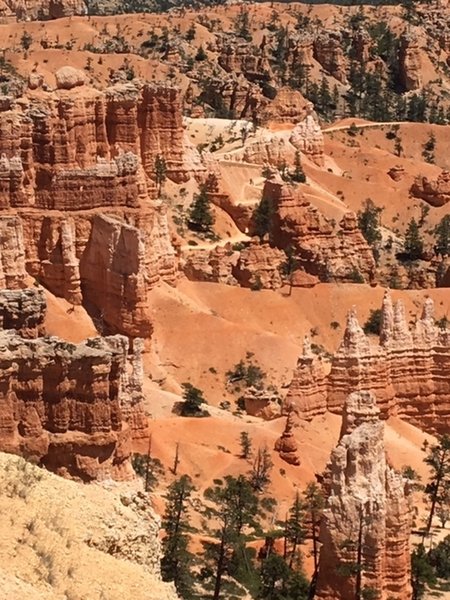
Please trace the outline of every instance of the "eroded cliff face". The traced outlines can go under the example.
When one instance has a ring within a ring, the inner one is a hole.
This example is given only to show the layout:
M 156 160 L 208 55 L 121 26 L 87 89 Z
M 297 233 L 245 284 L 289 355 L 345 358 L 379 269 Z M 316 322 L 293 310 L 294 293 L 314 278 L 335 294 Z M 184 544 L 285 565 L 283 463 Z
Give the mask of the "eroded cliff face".
M 411 187 L 410 191 L 413 196 L 420 198 L 428 202 L 431 206 L 438 207 L 445 205 L 450 199 L 450 171 L 445 170 L 434 180 L 430 180 L 426 177 L 417 177 Z
M 399 76 L 401 84 L 406 91 L 415 90 L 423 86 L 422 75 L 422 67 L 420 53 L 420 47 L 418 38 L 412 33 L 402 35 L 399 50 Z
M 1 15 L 5 17 L 15 17 L 17 20 L 42 19 L 48 18 L 53 19 L 75 15 L 87 15 L 88 11 L 86 4 L 83 0 L 12 0 L 3 0 L 0 6 Z
M 293 248 L 299 267 L 308 273 L 317 276 L 324 281 L 354 281 L 356 276 L 367 282 L 373 281 L 375 273 L 375 263 L 372 252 L 357 226 L 356 217 L 353 213 L 347 213 L 341 221 L 339 230 L 335 231 L 333 224 L 311 205 L 301 193 L 295 193 L 286 186 L 278 174 L 275 174 L 266 181 L 262 197 L 272 204 L 273 214 L 271 234 L 275 245 L 281 248 Z
M 313 365 L 317 365 L 318 358 L 300 359 L 285 402 L 288 408 L 294 406 L 301 418 L 309 419 L 328 410 L 337 413 L 341 413 L 347 397 L 352 390 L 370 390 L 376 394 L 383 417 L 397 415 L 430 432 L 448 433 L 448 421 L 450 413 L 450 382 L 447 374 L 450 364 L 450 331 L 438 328 L 433 319 L 433 302 L 429 297 L 425 302 L 421 317 L 411 329 L 408 325 L 403 304 L 400 300 L 393 304 L 390 295 L 386 292 L 382 309 L 382 325 L 379 345 L 372 345 L 360 326 L 353 308 L 349 313 L 343 340 L 331 361 L 331 369 L 325 381 L 316 375 Z
M 363 595 L 364 591 L 372 593 L 381 600 L 410 600 L 412 594 L 410 580 L 410 556 L 409 539 L 411 530 L 409 509 L 403 478 L 388 465 L 384 442 L 384 423 L 380 421 L 375 396 L 367 391 L 351 393 L 345 402 L 341 438 L 333 453 L 325 474 L 325 486 L 328 497 L 321 524 L 320 533 L 321 546 L 316 595 L 320 600 L 345 600 Z
M 85 300 L 111 330 L 133 336 L 148 336 L 151 332 L 151 324 L 145 308 L 148 292 L 160 280 L 174 282 L 177 269 L 175 253 L 171 244 L 165 208 L 157 199 L 155 164 L 157 155 L 165 159 L 167 176 L 177 182 L 186 181 L 194 171 L 203 168 L 187 151 L 182 122 L 181 99 L 175 88 L 136 83 L 114 85 L 103 93 L 83 85 L 50 93 L 40 90 L 17 102 L 15 107 L 0 114 L 0 214 L 3 242 L 2 261 L 24 261 L 26 270 L 56 294 L 77 305 Z M 3 277 L 5 287 L 15 287 L 18 282 Z M 184 163 L 185 154 L 189 159 L 189 164 Z
M 54 337 L 41 337 L 45 304 L 40 291 L 32 288 L 19 291 L 2 291 L 2 306 L 3 328 L 0 332 L 0 450 L 18 454 L 46 466 L 50 470 L 86 481 L 103 477 L 128 478 L 132 476 L 130 461 L 130 443 L 133 436 L 145 433 L 146 423 L 142 407 L 142 381 L 141 347 L 138 340 L 134 340 L 132 357 L 129 353 L 129 341 L 121 335 L 90 339 L 80 344 L 71 344 Z M 31 306 L 36 311 L 31 314 Z

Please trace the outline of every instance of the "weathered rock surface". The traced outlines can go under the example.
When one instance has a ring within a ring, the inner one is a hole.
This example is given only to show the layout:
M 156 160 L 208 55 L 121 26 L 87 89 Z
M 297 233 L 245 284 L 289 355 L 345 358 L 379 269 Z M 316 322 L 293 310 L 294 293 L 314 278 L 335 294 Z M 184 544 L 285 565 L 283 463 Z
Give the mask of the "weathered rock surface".
M 236 265 L 233 269 L 233 275 L 242 287 L 250 287 L 254 289 L 277 289 L 281 287 L 283 283 L 281 273 L 281 268 L 286 259 L 285 253 L 277 248 L 273 248 L 267 243 L 260 244 L 258 239 L 253 239 L 249 246 L 240 251 L 238 260 Z
M 184 161 L 186 147 L 182 122 L 181 99 L 176 89 L 135 82 L 113 86 L 103 93 L 86 86 L 47 94 L 32 95 L 20 104 L 21 108 L 0 113 L 0 206 L 7 214 L 1 215 L 0 232 L 2 242 L 0 284 L 9 288 L 24 286 L 20 283 L 27 271 L 56 294 L 75 304 L 87 301 L 96 315 L 112 330 L 134 336 L 149 335 L 151 327 L 145 307 L 148 291 L 161 280 L 174 282 L 177 268 L 174 249 L 171 244 L 165 208 L 156 198 L 155 159 L 159 154 L 166 161 L 168 178 L 184 182 L 198 166 L 191 156 L 188 167 Z
M 284 411 L 295 412 L 301 419 L 310 420 L 316 416 L 324 413 L 327 409 L 327 383 L 321 359 L 311 351 L 311 339 L 307 336 L 304 340 L 303 347 L 303 354 L 298 360 L 295 372 L 288 391 L 283 403 Z
M 53 19 L 65 17 L 73 15 L 87 15 L 87 7 L 83 0 L 41 0 L 36 2 L 35 0 L 4 0 L 0 7 L 2 16 L 14 16 L 19 20 L 39 19 L 48 18 Z
M 342 83 L 347 83 L 347 61 L 342 47 L 343 43 L 342 37 L 338 32 L 332 31 L 326 31 L 316 36 L 314 42 L 314 58 L 318 61 L 325 71 Z
M 136 386 L 139 373 L 128 374 L 128 340 L 122 336 L 95 338 L 78 345 L 67 343 L 53 337 L 26 339 L 13 330 L 2 330 L 0 334 L 0 360 L 2 379 L 0 398 L 0 449 L 33 460 L 62 475 L 66 475 L 86 481 L 104 477 L 127 478 L 132 476 L 130 460 L 130 445 L 133 429 L 144 430 L 145 424 L 142 409 L 142 381 Z M 125 415 L 131 420 L 130 425 L 125 423 Z
M 372 345 L 360 326 L 354 308 L 349 313 L 343 340 L 331 361 L 331 369 L 323 386 L 321 379 L 304 358 L 300 360 L 285 402 L 288 408 L 293 407 L 301 418 L 309 419 L 328 410 L 337 413 L 341 412 L 348 394 L 355 390 L 369 390 L 377 395 L 379 407 L 383 416 L 397 415 L 430 432 L 448 433 L 450 410 L 450 382 L 447 374 L 450 364 L 450 331 L 438 328 L 433 319 L 433 303 L 431 299 L 426 299 L 422 314 L 413 327 L 409 329 L 402 301 L 397 301 L 394 305 L 388 292 L 383 300 L 382 315 L 382 326 L 379 345 Z M 326 402 L 322 396 L 326 388 Z
M 397 182 L 402 180 L 404 178 L 405 174 L 405 168 L 401 165 L 395 165 L 389 169 L 388 174 L 391 178 L 393 180 Z
M 37 288 L 27 288 L 20 290 L 0 289 L 0 329 L 8 330 L 11 329 L 18 331 L 24 337 L 34 338 L 44 333 L 44 320 L 46 309 L 46 303 L 42 290 Z
M 17 289 L 25 288 L 27 275 L 25 265 L 25 254 L 22 225 L 19 217 L 8 215 L 0 215 L 0 288 Z
M 58 89 L 64 89 L 69 90 L 75 87 L 85 85 L 86 79 L 84 72 L 78 69 L 68 66 L 64 66 L 55 72 L 56 85 Z
M 367 282 L 372 281 L 375 273 L 375 263 L 372 252 L 357 226 L 355 213 L 346 213 L 340 223 L 340 229 L 335 231 L 334 226 L 314 207 L 306 199 L 300 192 L 295 192 L 286 186 L 278 174 L 274 174 L 266 181 L 263 192 L 263 198 L 272 203 L 274 213 L 271 232 L 275 245 L 281 248 L 293 248 L 299 266 L 311 275 L 317 276 L 322 280 L 353 281 L 357 278 Z
M 304 118 L 298 123 L 292 132 L 290 139 L 291 144 L 298 150 L 313 160 L 318 166 L 323 166 L 324 162 L 324 140 L 322 131 L 314 111 L 314 106 L 309 102 L 305 108 Z
M 399 77 L 401 84 L 406 91 L 415 90 L 423 86 L 422 75 L 422 67 L 420 55 L 420 47 L 418 38 L 412 33 L 402 35 L 399 50 Z
M 110 600 L 121 600 L 127 593 L 135 600 L 178 600 L 173 584 L 162 582 L 160 568 L 161 553 L 160 534 L 160 519 L 149 504 L 147 495 L 109 481 L 102 485 L 82 485 L 57 476 L 16 456 L 0 453 L 0 534 L 2 541 L 0 548 L 0 577 L 2 596 L 12 600 L 56 600 L 68 595 L 74 598 L 99 599 L 102 595 Z M 48 565 L 44 566 L 43 554 Z
M 450 172 L 446 170 L 443 170 L 436 180 L 430 180 L 424 176 L 420 176 L 416 178 L 410 190 L 411 194 L 428 202 L 431 206 L 438 207 L 445 205 L 450 199 Z
M 369 591 L 381 600 L 410 600 L 412 592 L 410 581 L 410 553 L 409 540 L 411 529 L 409 509 L 403 478 L 389 466 L 384 446 L 384 423 L 379 420 L 375 397 L 371 392 L 363 391 L 352 393 L 346 400 L 340 442 L 332 453 L 325 477 L 328 498 L 321 523 L 320 534 L 321 547 L 316 595 L 320 600 L 347 600 Z M 359 571 L 359 577 L 352 573 Z
M 293 414 L 291 411 L 287 417 L 285 428 L 281 436 L 276 440 L 274 449 L 279 453 L 280 458 L 288 463 L 296 466 L 300 465 L 300 459 L 298 455 L 298 445 L 292 430 L 294 426 Z
M 191 280 L 196 281 L 205 281 L 221 283 L 232 285 L 239 285 L 232 273 L 234 266 L 238 259 L 238 252 L 234 252 L 229 244 L 223 247 L 218 246 L 211 250 L 205 249 L 187 251 L 184 258 L 183 271 L 186 276 Z

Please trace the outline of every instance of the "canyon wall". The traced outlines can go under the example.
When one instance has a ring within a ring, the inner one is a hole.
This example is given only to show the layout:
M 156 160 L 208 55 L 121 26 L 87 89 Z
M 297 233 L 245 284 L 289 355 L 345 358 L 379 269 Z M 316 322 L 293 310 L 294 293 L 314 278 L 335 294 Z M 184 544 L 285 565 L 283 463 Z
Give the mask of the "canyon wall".
M 347 395 L 354 390 L 370 390 L 377 395 L 379 407 L 384 418 L 397 415 L 430 432 L 448 433 L 450 410 L 450 382 L 448 375 L 450 364 L 450 330 L 439 328 L 433 320 L 433 302 L 429 297 L 425 302 L 421 316 L 411 328 L 408 324 L 403 303 L 399 300 L 394 305 L 388 291 L 383 301 L 380 340 L 378 345 L 371 344 L 358 322 L 354 308 L 349 312 L 343 341 L 331 360 L 330 373 L 325 378 L 319 357 L 314 357 L 310 351 L 300 359 L 285 400 L 285 410 L 294 408 L 301 418 L 309 420 L 317 414 L 323 414 L 326 410 L 341 414 Z
M 142 348 L 138 339 L 133 342 L 133 355 L 129 355 L 129 343 L 126 337 L 120 335 L 91 339 L 79 344 L 71 344 L 54 337 L 37 337 L 42 333 L 45 304 L 40 290 L 31 288 L 18 291 L 3 290 L 0 298 L 3 327 L 0 333 L 0 450 L 21 455 L 60 474 L 75 477 L 85 481 L 103 477 L 126 478 L 133 476 L 130 461 L 131 437 L 145 434 L 146 422 L 142 407 L 142 389 L 143 377 L 141 357 Z
M 410 554 L 409 539 L 411 531 L 411 522 L 404 481 L 388 464 L 384 441 L 384 424 L 380 419 L 375 397 L 371 392 L 363 391 L 350 394 L 345 403 L 340 441 L 333 452 L 324 476 L 327 499 L 320 530 L 321 547 L 316 592 L 318 600 L 346 600 L 371 594 L 381 600 L 410 600 L 412 593 L 410 581 Z
M 202 167 L 193 148 L 187 148 L 182 122 L 181 97 L 176 88 L 136 82 L 116 85 L 101 92 L 66 77 L 61 88 L 53 92 L 31 91 L 8 110 L 0 112 L 0 233 L 3 249 L 0 264 L 0 282 L 7 288 L 21 284 L 6 273 L 3 261 L 24 262 L 26 271 L 56 294 L 75 304 L 86 303 L 93 313 L 109 330 L 132 336 L 148 336 L 151 332 L 151 324 L 145 308 L 149 292 L 160 279 L 172 283 L 176 278 L 177 264 L 169 233 L 165 207 L 159 200 L 155 162 L 157 157 L 163 158 L 167 168 L 167 177 L 177 182 L 185 181 Z

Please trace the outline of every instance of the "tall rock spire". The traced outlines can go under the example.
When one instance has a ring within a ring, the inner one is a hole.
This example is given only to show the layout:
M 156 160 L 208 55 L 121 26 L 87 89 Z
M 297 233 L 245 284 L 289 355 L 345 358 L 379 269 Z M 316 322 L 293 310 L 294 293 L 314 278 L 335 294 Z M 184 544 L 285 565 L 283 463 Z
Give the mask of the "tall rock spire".
M 384 423 L 379 419 L 375 396 L 370 392 L 353 392 L 346 400 L 341 439 L 332 454 L 326 473 L 326 489 L 328 497 L 321 525 L 320 538 L 322 543 L 316 592 L 318 600 L 349 600 L 356 597 L 364 597 L 364 592 L 371 593 L 380 600 L 411 600 L 409 539 L 410 533 L 410 515 L 402 478 L 387 463 L 384 440 Z
M 383 300 L 382 307 L 382 315 L 380 335 L 380 345 L 387 345 L 392 338 L 393 333 L 394 321 L 394 313 L 392 299 L 389 290 L 386 290 Z

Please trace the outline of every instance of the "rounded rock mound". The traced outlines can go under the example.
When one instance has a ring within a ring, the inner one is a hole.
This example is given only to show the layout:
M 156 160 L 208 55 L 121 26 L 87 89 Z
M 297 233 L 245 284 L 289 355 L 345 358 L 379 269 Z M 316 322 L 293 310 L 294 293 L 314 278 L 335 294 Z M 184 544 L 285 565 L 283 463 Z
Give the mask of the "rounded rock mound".
M 71 89 L 75 87 L 85 85 L 86 79 L 84 72 L 78 69 L 68 66 L 60 68 L 55 74 L 57 89 Z

